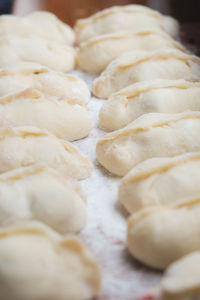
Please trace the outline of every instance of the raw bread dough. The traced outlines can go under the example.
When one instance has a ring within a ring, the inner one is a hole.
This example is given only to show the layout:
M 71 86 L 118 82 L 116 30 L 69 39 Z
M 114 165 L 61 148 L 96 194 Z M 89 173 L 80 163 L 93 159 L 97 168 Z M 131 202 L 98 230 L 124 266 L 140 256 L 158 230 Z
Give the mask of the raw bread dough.
M 170 80 L 183 79 L 191 81 L 196 81 L 200 80 L 200 58 L 193 55 L 189 55 L 178 50 L 174 49 L 160 49 L 162 50 L 150 51 L 135 51 L 124 53 L 116 59 L 112 61 L 101 75 L 93 82 L 93 94 L 101 98 L 108 98 L 113 93 L 136 82 L 153 80 L 154 79 L 168 79 Z
M 119 186 L 119 199 L 129 212 L 132 213 L 149 206 L 162 205 L 168 205 L 177 202 L 181 202 L 185 200 L 189 197 L 198 193 L 200 194 L 200 152 L 188 153 L 178 156 L 170 158 L 155 158 L 149 159 L 139 164 L 128 173 L 122 180 Z
M 35 89 L 28 89 L 15 93 L 14 93 L 4 97 L 0 97 L 0 127 L 29 126 L 33 126 L 45 129 L 54 134 L 58 137 L 70 141 L 77 140 L 87 136 L 90 132 L 92 128 L 92 119 L 86 106 L 75 103 L 71 103 L 71 101 L 65 98 L 61 99 L 44 94 Z
M 13 170 L 0 175 L 0 227 L 4 226 L 25 220 L 37 220 L 42 222 L 59 232 L 63 234 L 74 233 L 80 230 L 85 226 L 87 217 L 86 218 L 85 198 L 79 185 L 76 181 L 67 177 L 55 170 L 44 165 L 33 165 L 35 166 L 26 167 Z
M 75 60 L 75 49 L 67 45 L 51 41 L 46 40 L 37 36 L 26 34 L 28 35 L 8 35 L 0 37 L 0 68 L 6 67 L 20 62 L 33 62 L 45 65 L 54 70 L 59 71 L 65 72 L 70 71 L 74 68 Z
M 77 62 L 80 69 L 89 73 L 99 73 L 103 71 L 111 61 L 115 59 L 119 56 L 125 52 L 129 51 L 138 50 L 145 50 L 149 51 L 156 50 L 162 48 L 176 48 L 180 50 L 185 51 L 184 47 L 178 43 L 174 41 L 171 37 L 161 31 L 149 29 L 134 32 L 128 31 L 102 35 L 91 39 L 81 44 L 78 50 L 77 55 Z
M 9 34 L 25 34 L 36 35 L 39 37 L 61 43 L 69 44 L 70 45 L 74 43 L 75 39 L 75 34 L 71 27 L 64 23 L 60 20 L 53 14 L 49 12 L 39 11 L 35 11 L 25 16 L 4 15 L 0 16 L 0 37 Z
M 162 280 L 159 287 L 159 294 L 156 298 L 156 300 L 200 300 L 200 252 L 198 251 L 190 254 L 173 263 L 169 267 L 166 271 Z
M 159 269 L 164 269 L 170 264 L 183 256 L 200 249 L 200 220 L 199 216 L 200 212 L 200 194 L 198 194 L 184 202 L 178 204 L 171 207 L 163 206 L 157 206 L 141 210 L 137 213 L 133 214 L 128 221 L 127 238 L 128 247 L 133 256 L 149 266 Z
M 4 96 L 7 94 L 19 91 L 19 90 L 27 88 L 35 88 L 44 93 L 53 96 L 60 98 L 66 98 L 73 103 L 77 103 L 84 104 L 88 102 L 90 98 L 90 92 L 88 87 L 84 81 L 78 77 L 71 74 L 65 74 L 61 72 L 57 72 L 39 64 L 28 62 L 22 62 L 8 67 L 0 70 L 0 96 Z
M 111 131 L 120 129 L 144 114 L 152 112 L 165 113 L 179 113 L 189 109 L 200 111 L 200 83 L 195 83 L 182 80 L 158 80 L 146 81 L 136 83 L 112 95 L 106 103 L 102 107 L 99 114 L 100 127 L 105 130 Z
M 0 129 L 0 173 L 24 166 L 27 166 L 38 163 L 43 163 L 60 172 L 77 179 L 83 179 L 90 176 L 92 169 L 92 165 L 88 158 L 82 155 L 71 143 L 57 138 L 46 131 L 33 127 L 18 127 L 13 128 L 8 128 Z
M 135 166 L 139 163 L 149 158 L 156 157 L 171 157 L 188 152 L 200 151 L 200 112 L 187 111 L 179 114 L 168 114 L 150 113 L 142 116 L 131 123 L 126 127 L 114 132 L 107 134 L 98 141 L 96 150 L 98 161 L 110 172 L 119 176 L 123 176 Z
M 91 254 L 83 244 L 76 237 L 62 237 L 48 227 L 38 222 L 31 222 L 26 224 L 18 225 L 5 229 L 1 230 L 0 235 L 0 292 L 0 300 L 34 300 L 38 299 L 49 300 L 84 300 L 93 298 L 98 293 L 100 286 L 100 272 L 96 262 Z
M 162 15 L 156 11 L 144 6 L 140 5 L 128 5 L 124 6 L 114 6 L 110 8 L 101 11 L 93 15 L 88 18 L 78 20 L 75 25 L 75 30 L 78 36 L 78 41 L 79 43 L 87 40 L 93 37 L 103 34 L 114 32 L 121 30 L 140 30 L 144 29 L 149 28 L 159 29 L 169 34 L 175 38 L 178 36 L 179 28 L 178 22 L 174 19 L 170 17 Z

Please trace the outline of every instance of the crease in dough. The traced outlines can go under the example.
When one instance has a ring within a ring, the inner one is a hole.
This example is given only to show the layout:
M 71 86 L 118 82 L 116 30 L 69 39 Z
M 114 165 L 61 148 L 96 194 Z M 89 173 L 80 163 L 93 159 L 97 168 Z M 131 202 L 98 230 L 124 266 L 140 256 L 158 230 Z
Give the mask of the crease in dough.
M 0 96 L 4 96 L 11 93 L 27 88 L 35 88 L 45 94 L 60 98 L 66 98 L 73 103 L 85 104 L 89 101 L 90 97 L 90 93 L 89 89 L 84 81 L 80 78 L 74 75 L 70 74 L 65 74 L 61 72 L 57 72 L 52 70 L 45 66 L 36 63 L 26 62 L 22 62 L 17 64 L 12 65 L 6 68 L 0 69 Z
M 47 130 L 60 138 L 70 141 L 77 140 L 88 136 L 93 126 L 90 114 L 86 106 L 75 103 L 71 103 L 71 101 L 65 98 L 59 99 L 43 93 L 35 89 L 30 88 L 16 93 L 9 94 L 8 96 L 0 97 L 0 127 L 2 128 L 6 127 L 29 126 L 35 126 Z
M 49 40 L 53 40 L 57 42 L 72 45 L 75 40 L 75 34 L 71 27 L 57 18 L 55 14 L 45 11 L 35 11 L 25 16 L 8 15 L 4 15 L 0 16 L 0 36 L 4 36 L 10 34 L 27 34 L 36 35 L 42 38 Z
M 87 18 L 77 20 L 74 28 L 78 36 L 78 43 L 80 43 L 98 35 L 109 33 L 116 32 L 120 30 L 140 30 L 149 27 L 162 30 L 162 31 L 166 32 L 174 38 L 178 38 L 179 28 L 179 24 L 173 17 L 165 16 L 154 10 L 144 6 L 140 5 L 126 5 L 124 6 L 114 6 L 110 8 L 105 9 Z M 123 21 L 126 20 L 126 22 Z
M 132 51 L 124 53 L 110 63 L 101 75 L 94 80 L 92 90 L 94 95 L 100 98 L 106 98 L 110 97 L 112 93 L 116 92 L 132 84 L 143 81 L 147 81 L 155 79 L 175 80 L 180 79 L 184 79 L 190 81 L 200 81 L 200 59 L 196 56 L 187 54 L 175 49 L 160 49 L 162 50 L 148 51 Z
M 3 173 L 7 171 L 26 166 L 42 163 L 70 177 L 77 179 L 84 179 L 90 176 L 92 171 L 92 163 L 85 156 L 81 154 L 75 146 L 68 142 L 60 139 L 46 131 L 35 127 L 30 127 L 17 127 L 0 129 L 0 173 Z
M 33 220 L 38 220 L 54 229 L 62 234 L 74 233 L 80 231 L 86 224 L 87 217 L 85 203 L 85 197 L 78 183 L 74 180 L 45 165 L 32 165 L 34 166 L 25 167 L 13 170 L 0 175 L 0 225 L 4 227 L 13 224 L 24 221 Z
M 66 72 L 70 71 L 74 68 L 76 51 L 73 47 L 60 43 L 58 43 L 52 40 L 51 41 L 43 39 L 36 35 L 26 34 L 8 34 L 8 35 L 0 37 L 0 67 L 2 68 L 10 66 L 17 63 L 24 62 L 32 62 L 47 66 L 55 71 L 59 71 Z
M 98 161 L 111 173 L 119 176 L 123 176 L 139 163 L 147 159 L 155 157 L 173 157 L 184 153 L 200 151 L 200 139 L 199 135 L 200 125 L 200 112 L 190 111 L 186 111 L 179 114 L 169 114 L 151 113 L 143 115 L 122 129 L 107 134 L 97 142 L 96 151 Z
M 0 299 L 14 300 L 33 300 L 37 299 L 52 300 L 61 300 L 65 299 L 76 300 L 84 300 L 93 298 L 99 291 L 101 283 L 101 277 L 99 268 L 91 252 L 74 236 L 64 237 L 58 234 L 47 226 L 39 222 L 29 222 L 27 223 L 19 224 L 2 229 L 0 233 L 0 266 L 0 286 L 1 292 Z
M 199 219 L 200 207 L 200 194 L 196 194 L 186 200 L 184 198 L 182 202 L 173 203 L 173 205 L 163 206 L 158 207 L 158 206 L 146 208 L 132 215 L 128 220 L 127 237 L 128 247 L 131 254 L 141 261 L 149 266 L 159 269 L 164 269 L 170 264 L 184 256 L 200 249 L 200 223 Z
M 167 205 L 179 202 L 182 202 L 190 196 L 200 193 L 199 183 L 200 177 L 200 152 L 195 152 L 193 153 L 187 153 L 179 156 L 168 158 L 155 158 L 149 159 L 139 164 L 128 173 L 122 180 L 119 186 L 119 199 L 128 211 L 130 213 L 134 213 L 141 209 L 151 206 L 160 205 Z
M 124 127 L 144 114 L 153 112 L 162 113 L 179 113 L 187 110 L 200 111 L 200 105 L 199 101 L 200 95 L 200 82 L 190 82 L 182 79 L 176 80 L 164 80 L 154 79 L 156 80 L 144 81 L 133 84 L 111 95 L 106 103 L 102 107 L 99 114 L 99 124 L 100 128 L 110 131 L 117 130 Z
M 174 48 L 186 52 L 186 49 L 180 44 L 174 40 L 168 35 L 164 32 L 149 28 L 148 29 L 144 29 L 137 32 L 127 31 L 120 31 L 116 33 L 100 35 L 80 44 L 77 53 L 77 63 L 79 68 L 84 71 L 91 73 L 97 74 L 103 71 L 108 65 L 112 61 L 125 52 L 130 51 L 136 51 L 140 50 L 144 51 L 150 51 L 167 48 Z

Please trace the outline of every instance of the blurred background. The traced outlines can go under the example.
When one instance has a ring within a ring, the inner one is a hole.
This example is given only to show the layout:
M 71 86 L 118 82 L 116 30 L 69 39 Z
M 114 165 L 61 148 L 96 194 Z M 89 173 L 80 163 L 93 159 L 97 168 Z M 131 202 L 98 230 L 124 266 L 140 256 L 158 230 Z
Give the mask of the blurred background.
M 76 20 L 77 19 L 86 17 L 104 8 L 115 5 L 138 4 L 143 4 L 159 11 L 162 13 L 170 15 L 178 19 L 181 24 L 181 38 L 182 42 L 198 55 L 200 55 L 200 0 L 134 0 L 65 0 L 0 0 L 0 14 L 13 13 L 19 15 L 24 15 L 35 10 L 46 10 L 54 13 L 63 21 L 73 26 Z

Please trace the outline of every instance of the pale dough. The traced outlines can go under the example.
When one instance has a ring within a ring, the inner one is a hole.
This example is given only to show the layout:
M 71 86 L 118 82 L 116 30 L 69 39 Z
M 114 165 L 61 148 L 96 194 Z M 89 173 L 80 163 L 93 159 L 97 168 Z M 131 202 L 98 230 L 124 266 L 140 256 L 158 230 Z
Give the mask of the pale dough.
M 160 49 L 162 50 L 150 51 L 132 51 L 123 54 L 111 62 L 105 70 L 93 83 L 93 94 L 98 97 L 103 98 L 108 98 L 113 93 L 134 83 L 156 79 L 166 79 L 170 80 L 183 79 L 191 81 L 200 81 L 200 58 L 193 55 L 189 55 L 178 50 L 174 49 Z
M 135 30 L 135 31 L 144 29 L 149 28 L 159 29 L 169 34 L 175 38 L 178 36 L 179 28 L 178 22 L 174 19 L 170 17 L 162 15 L 156 11 L 144 6 L 140 5 L 128 5 L 124 6 L 114 6 L 110 8 L 105 9 L 87 18 L 78 20 L 75 25 L 75 30 L 77 34 L 78 38 L 78 42 L 80 43 L 98 35 L 109 33 L 116 32 L 120 30 Z
M 75 57 L 76 53 L 75 49 L 70 46 L 52 41 L 46 40 L 37 36 L 31 35 L 25 34 L 27 35 L 8 35 L 0 37 L 0 68 L 6 67 L 20 62 L 33 62 L 41 64 L 47 66 L 53 70 L 65 72 L 70 71 L 74 68 L 75 62 Z
M 149 158 L 158 157 L 171 157 L 188 152 L 200 151 L 200 112 L 187 111 L 179 114 L 167 114 L 151 113 L 143 115 L 131 123 L 126 127 L 114 132 L 107 134 L 98 141 L 96 149 L 98 161 L 110 172 L 119 176 L 123 176 L 135 166 L 139 163 Z
M 0 129 L 0 173 L 24 166 L 27 166 L 38 163 L 43 163 L 60 172 L 77 179 L 83 179 L 89 177 L 92 171 L 92 165 L 88 158 L 82 155 L 71 143 L 57 138 L 53 135 L 41 129 L 32 127 L 16 127 L 14 128 L 8 128 Z
M 97 264 L 90 252 L 76 237 L 62 237 L 48 227 L 38 222 L 30 222 L 30 223 L 18 225 L 1 230 L 0 235 L 0 300 L 34 300 L 38 299 L 49 300 L 84 300 L 93 298 L 98 292 L 100 288 L 100 272 Z
M 128 173 L 122 180 L 119 186 L 119 198 L 122 203 L 130 213 L 134 213 L 146 207 L 153 206 L 169 205 L 178 202 L 182 202 L 188 198 L 198 193 L 200 194 L 200 152 L 188 153 L 178 156 L 170 158 L 155 158 L 149 159 L 139 164 Z
M 89 73 L 93 73 L 97 74 L 103 71 L 111 61 L 115 59 L 119 56 L 125 52 L 129 51 L 138 50 L 143 50 L 150 51 L 159 49 L 164 48 L 176 48 L 180 50 L 185 51 L 184 47 L 178 43 L 174 41 L 171 37 L 164 33 L 157 30 L 147 29 L 136 32 L 127 31 L 129 32 L 119 32 L 111 34 L 107 34 L 95 37 L 81 44 L 77 52 L 77 60 L 78 66 L 81 70 Z
M 84 104 L 88 102 L 90 98 L 90 92 L 88 87 L 84 81 L 78 77 L 71 74 L 65 74 L 61 72 L 54 71 L 46 67 L 39 64 L 28 62 L 17 63 L 6 68 L 0 69 L 0 96 L 4 96 L 10 93 L 16 92 L 22 89 L 29 88 L 35 88 L 46 94 L 60 98 L 66 98 L 73 103 L 77 103 Z
M 11 34 L 27 34 L 36 35 L 39 37 L 61 43 L 69 44 L 70 45 L 74 43 L 75 39 L 75 34 L 71 27 L 64 23 L 56 17 L 56 15 L 46 11 L 35 11 L 25 16 L 4 15 L 0 16 L 0 36 Z
M 65 98 L 61 99 L 44 94 L 37 90 L 33 89 L 27 89 L 20 92 L 11 94 L 8 96 L 0 97 L 0 127 L 29 126 L 33 126 L 45 129 L 54 134 L 58 137 L 70 141 L 77 140 L 87 136 L 91 131 L 93 124 L 90 114 L 86 106 L 75 103 L 71 103 L 71 101 Z
M 199 217 L 200 211 L 200 195 L 199 193 L 186 201 L 170 207 L 168 206 L 157 206 L 141 210 L 131 216 L 128 222 L 127 237 L 128 248 L 131 254 L 142 262 L 152 267 L 159 269 L 164 269 L 170 264 L 183 256 L 200 249 L 200 221 Z
M 112 94 L 109 99 L 105 102 L 100 111 L 99 116 L 100 128 L 110 131 L 117 130 L 127 125 L 142 115 L 150 112 L 167 113 L 179 113 L 189 109 L 200 111 L 200 83 L 195 83 L 183 80 L 184 79 L 176 80 L 158 80 L 143 81 L 139 83 L 136 83 L 125 88 L 116 93 Z
M 44 165 L 33 165 L 33 166 L 16 169 L 2 174 L 0 176 L 0 226 L 4 227 L 17 222 L 32 220 L 37 220 L 42 222 L 59 232 L 63 234 L 74 233 L 80 231 L 85 226 L 87 217 L 86 215 L 85 198 L 79 185 L 76 181 L 67 177 L 55 170 Z

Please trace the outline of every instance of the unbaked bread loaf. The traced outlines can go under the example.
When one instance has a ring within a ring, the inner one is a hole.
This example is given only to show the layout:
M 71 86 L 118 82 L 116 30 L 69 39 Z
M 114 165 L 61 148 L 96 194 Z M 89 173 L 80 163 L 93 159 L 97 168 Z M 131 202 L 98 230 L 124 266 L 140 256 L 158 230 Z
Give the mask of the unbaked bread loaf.
M 200 83 L 186 81 L 182 79 L 178 80 L 158 80 L 143 81 L 139 83 L 136 83 L 125 88 L 116 93 L 112 94 L 102 107 L 99 114 L 99 124 L 102 129 L 110 131 L 117 130 L 127 125 L 139 117 L 144 114 L 153 112 L 164 113 L 179 113 L 189 109 L 195 111 L 195 110 L 200 111 Z
M 98 161 L 110 172 L 119 176 L 123 176 L 135 166 L 139 163 L 147 159 L 155 157 L 171 157 L 188 152 L 200 151 L 200 112 L 187 111 L 179 114 L 166 114 L 152 113 L 146 114 L 137 119 L 124 128 L 105 135 L 98 141 L 96 149 Z
M 77 179 L 83 179 L 90 176 L 92 169 L 92 165 L 88 158 L 82 155 L 71 143 L 57 138 L 48 132 L 34 127 L 15 127 L 9 128 L 0 129 L 0 173 L 1 173 L 18 168 L 38 163 L 43 163 L 64 174 Z
M 178 50 L 172 49 L 160 49 L 162 50 L 144 52 L 140 51 L 135 51 L 124 53 L 115 60 L 112 61 L 101 75 L 94 81 L 93 88 L 93 94 L 98 97 L 103 98 L 108 98 L 113 93 L 118 91 L 123 88 L 135 83 L 143 81 L 147 81 L 155 79 L 166 79 L 170 80 L 183 79 L 191 81 L 200 81 L 200 58 L 193 55 L 189 55 Z
M 38 222 L 33 222 L 26 224 L 18 225 L 1 230 L 0 235 L 0 300 L 34 300 L 38 299 L 49 300 L 62 300 L 66 299 L 75 300 L 85 300 L 93 298 L 98 292 L 100 287 L 100 272 L 96 262 L 90 252 L 76 237 L 62 237 L 48 227 Z
M 178 36 L 179 28 L 178 22 L 174 19 L 170 17 L 162 15 L 156 11 L 144 6 L 140 5 L 128 5 L 124 6 L 114 6 L 110 8 L 105 9 L 87 18 L 78 20 L 75 25 L 75 30 L 77 34 L 78 38 L 78 42 L 80 43 L 98 35 L 114 32 L 121 30 L 140 30 L 148 28 L 152 28 L 159 29 L 169 34 L 175 38 Z
M 0 96 L 4 96 L 10 93 L 16 92 L 22 89 L 29 88 L 35 88 L 44 93 L 53 96 L 60 98 L 65 98 L 74 103 L 86 104 L 89 100 L 90 96 L 90 92 L 88 87 L 84 81 L 78 77 L 74 75 L 70 74 L 65 74 L 62 72 L 57 72 L 39 64 L 28 62 L 24 62 L 15 64 L 5 68 L 0 69 Z
M 22 35 L 13 35 L 0 36 L 0 68 L 7 67 L 13 64 L 21 62 L 32 62 L 41 64 L 47 66 L 53 70 L 65 72 L 70 71 L 74 68 L 75 60 L 75 50 L 73 47 L 53 41 L 46 40 L 37 36 L 28 34 Z
M 86 218 L 85 197 L 78 183 L 55 170 L 44 165 L 32 165 L 34 166 L 25 167 L 13 170 L 0 175 L 0 226 L 6 227 L 10 224 L 31 220 L 37 220 L 49 226 L 55 230 L 63 234 L 75 233 L 82 229 L 86 223 Z
M 46 11 L 35 11 L 25 16 L 5 15 L 0 16 L 0 36 L 11 34 L 25 34 L 36 35 L 39 37 L 61 43 L 69 44 L 70 45 L 74 43 L 75 37 L 74 31 L 68 25 L 64 23 L 56 17 L 56 15 Z
M 97 74 L 103 71 L 111 61 L 115 59 L 122 54 L 127 51 L 140 50 L 152 51 L 153 50 L 168 48 L 173 48 L 178 49 L 182 51 L 186 51 L 182 45 L 176 42 L 168 35 L 161 31 L 149 29 L 145 29 L 137 32 L 128 31 L 102 35 L 93 38 L 85 42 L 80 44 L 77 53 L 77 62 L 80 69 L 89 73 L 93 73 Z
M 0 127 L 31 126 L 37 127 L 43 129 L 45 129 L 54 134 L 58 137 L 70 141 L 77 140 L 87 136 L 90 132 L 92 128 L 92 119 L 86 106 L 75 103 L 71 103 L 71 101 L 65 98 L 61 99 L 42 93 L 35 89 L 27 89 L 4 97 L 0 97 Z
M 179 156 L 168 158 L 155 158 L 149 159 L 139 164 L 128 173 L 122 180 L 119 186 L 119 199 L 121 202 L 130 213 L 134 213 L 141 209 L 151 206 L 171 205 L 174 203 L 181 202 L 194 195 L 200 193 L 200 152 L 195 152 L 191 153 L 187 153 Z

